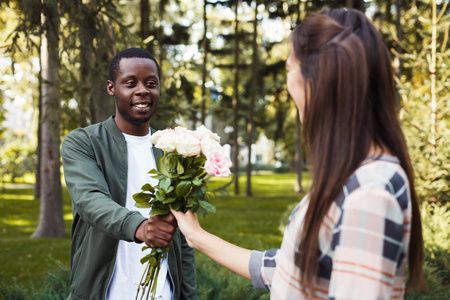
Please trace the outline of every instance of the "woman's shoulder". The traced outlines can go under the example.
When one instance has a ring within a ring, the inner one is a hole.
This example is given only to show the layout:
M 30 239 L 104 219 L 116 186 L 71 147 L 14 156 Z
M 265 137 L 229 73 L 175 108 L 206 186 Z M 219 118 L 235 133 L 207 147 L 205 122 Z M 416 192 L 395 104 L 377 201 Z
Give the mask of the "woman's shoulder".
M 387 155 L 380 156 L 367 158 L 353 174 L 344 186 L 343 193 L 343 198 L 358 190 L 383 190 L 394 196 L 402 207 L 407 205 L 409 197 L 409 182 L 406 174 L 396 157 Z
M 351 187 L 355 185 L 362 187 L 363 186 L 369 187 L 373 185 L 379 186 L 405 184 L 408 180 L 406 174 L 400 164 L 398 159 L 394 156 L 382 155 L 383 156 L 372 157 L 368 157 L 355 171 L 345 186 Z

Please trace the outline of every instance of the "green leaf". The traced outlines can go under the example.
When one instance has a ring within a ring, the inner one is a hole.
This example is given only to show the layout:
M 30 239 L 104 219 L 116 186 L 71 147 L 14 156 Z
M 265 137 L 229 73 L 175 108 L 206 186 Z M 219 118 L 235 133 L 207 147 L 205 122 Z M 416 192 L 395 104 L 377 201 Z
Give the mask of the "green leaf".
M 195 157 L 194 161 L 194 165 L 203 165 L 205 162 L 206 161 L 206 157 L 204 156 L 198 156 L 196 157 Z
M 144 257 L 140 259 L 141 264 L 143 264 L 147 262 L 148 260 L 149 262 L 150 256 L 148 255 L 146 256 L 144 256 Z
M 140 203 L 136 202 L 135 205 L 137 208 L 148 208 L 152 207 L 152 204 L 148 203 Z
M 160 201 L 162 201 L 166 198 L 166 194 L 164 190 L 161 189 L 157 191 L 155 195 L 156 199 Z
M 152 193 L 156 192 L 155 191 L 155 190 L 152 185 L 151 185 L 147 183 L 148 184 L 144 184 L 142 187 L 143 192 L 144 191 L 148 191 Z
M 165 204 L 169 204 L 172 203 L 177 199 L 174 197 L 170 197 L 172 198 L 167 198 L 163 201 L 161 201 Z
M 152 208 L 150 215 L 151 216 L 161 215 L 165 215 L 170 212 L 170 210 L 168 206 L 159 202 L 157 204 L 156 202 Z
M 184 169 L 190 169 L 190 167 L 191 167 L 194 160 L 194 157 L 185 157 L 183 161 L 183 165 Z
M 181 175 L 182 174 L 183 174 L 185 169 L 184 168 L 182 163 L 178 163 L 177 166 L 177 173 Z
M 206 200 L 211 203 L 214 203 L 215 199 L 215 194 L 211 192 L 206 192 Z
M 176 187 L 175 192 L 177 196 L 186 196 L 189 192 L 192 185 L 193 184 L 189 181 L 181 181 Z
M 166 192 L 166 195 L 170 193 L 174 190 L 174 188 L 171 184 L 171 187 L 170 185 Z
M 193 174 L 191 173 L 186 173 L 188 174 L 184 174 L 178 178 L 182 180 L 185 179 L 189 179 L 193 177 Z
M 194 178 L 192 181 L 193 184 L 197 186 L 201 186 L 203 183 L 203 181 L 197 178 Z
M 154 169 L 153 169 L 149 171 L 148 174 L 161 174 L 158 170 Z
M 169 177 L 172 179 L 176 179 L 179 178 L 179 174 L 175 172 L 176 173 L 171 173 Z
M 158 169 L 161 173 L 162 174 L 166 176 L 169 176 L 169 173 L 167 161 L 166 157 L 162 156 L 161 155 L 158 159 L 157 165 Z
M 200 190 L 197 186 L 197 189 L 192 194 L 195 198 L 199 199 L 203 199 L 205 197 L 205 193 L 201 188 Z
M 216 208 L 215 205 L 212 204 L 207 201 L 203 200 L 199 200 L 199 203 L 201 207 L 205 209 L 205 210 L 209 212 L 214 213 L 216 212 Z
M 172 173 L 176 172 L 176 171 L 178 167 L 179 161 L 177 157 L 178 156 L 171 156 L 169 157 L 168 158 L 169 168 L 169 172 Z
M 152 196 L 152 195 L 147 193 L 141 192 L 133 194 L 133 198 L 136 202 L 141 203 L 147 203 L 151 200 Z
M 162 180 L 160 179 L 166 178 L 166 176 L 161 174 L 159 175 L 154 175 L 150 177 L 154 178 L 158 180 Z
M 181 201 L 177 200 L 179 201 L 176 201 L 172 203 L 171 204 L 171 208 L 176 211 L 179 211 L 181 207 Z
M 167 177 L 166 177 L 160 181 L 159 184 L 160 188 L 167 192 L 167 191 L 171 184 L 171 179 Z
M 151 266 L 157 266 L 159 265 L 159 261 L 156 261 L 158 260 L 154 257 L 150 257 L 149 262 Z

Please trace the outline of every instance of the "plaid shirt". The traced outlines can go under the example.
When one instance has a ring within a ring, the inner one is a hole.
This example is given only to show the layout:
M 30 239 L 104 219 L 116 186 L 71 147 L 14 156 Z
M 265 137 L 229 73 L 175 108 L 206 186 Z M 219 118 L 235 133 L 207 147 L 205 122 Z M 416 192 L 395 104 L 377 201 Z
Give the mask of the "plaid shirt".
M 409 185 L 406 175 L 395 157 L 383 155 L 379 158 L 368 160 L 358 168 L 343 188 L 340 198 L 332 204 L 322 223 L 319 234 L 319 247 L 318 274 L 313 292 L 315 299 L 403 299 L 404 293 L 407 255 L 410 236 L 411 210 Z M 252 281 L 255 288 L 263 288 L 271 290 L 271 299 L 305 299 L 304 288 L 300 280 L 300 270 L 293 261 L 300 242 L 298 238 L 301 232 L 303 220 L 308 206 L 308 195 L 294 210 L 289 219 L 280 249 L 273 249 L 265 252 L 253 251 L 249 265 Z

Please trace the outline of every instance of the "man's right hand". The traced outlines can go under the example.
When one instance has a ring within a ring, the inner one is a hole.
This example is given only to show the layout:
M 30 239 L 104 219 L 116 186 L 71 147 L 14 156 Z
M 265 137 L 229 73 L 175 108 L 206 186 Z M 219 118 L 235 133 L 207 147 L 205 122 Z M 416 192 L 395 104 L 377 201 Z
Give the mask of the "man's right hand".
M 177 226 L 177 222 L 174 216 L 170 213 L 163 216 L 160 215 L 151 217 L 140 224 L 135 234 L 136 239 L 143 242 L 148 246 L 152 248 L 158 247 L 163 248 L 168 247 L 173 238 L 176 231 Z

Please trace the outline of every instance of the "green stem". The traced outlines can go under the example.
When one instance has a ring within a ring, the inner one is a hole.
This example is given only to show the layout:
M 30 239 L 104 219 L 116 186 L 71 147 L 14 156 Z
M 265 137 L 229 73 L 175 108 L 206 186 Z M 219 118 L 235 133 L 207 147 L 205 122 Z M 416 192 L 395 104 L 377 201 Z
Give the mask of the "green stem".
M 137 300 L 139 295 L 141 285 L 144 285 L 143 280 L 144 280 L 144 277 L 147 272 L 150 265 L 150 261 L 149 263 L 148 261 L 145 269 L 140 280 L 138 287 L 136 296 L 135 300 Z M 143 294 L 145 290 L 145 285 L 144 287 L 143 290 Z

